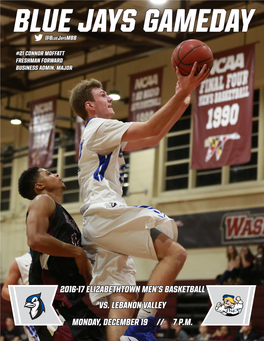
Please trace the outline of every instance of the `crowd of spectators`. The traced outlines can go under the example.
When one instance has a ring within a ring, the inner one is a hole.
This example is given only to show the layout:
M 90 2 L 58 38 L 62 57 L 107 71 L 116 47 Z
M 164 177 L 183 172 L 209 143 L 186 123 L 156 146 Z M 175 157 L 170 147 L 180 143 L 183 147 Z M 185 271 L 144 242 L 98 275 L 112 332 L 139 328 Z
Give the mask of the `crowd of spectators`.
M 256 332 L 252 326 L 252 322 L 247 326 L 243 326 L 239 327 L 235 333 L 230 331 L 230 329 L 228 326 L 224 326 L 218 327 L 210 333 L 207 326 L 199 325 L 199 332 L 193 336 L 189 336 L 182 326 L 180 326 L 176 323 L 175 325 L 172 324 L 169 318 L 166 318 L 163 323 L 160 330 L 157 331 L 156 337 L 158 341 L 167 341 L 168 339 L 172 341 L 208 341 L 212 340 L 217 341 L 264 341 L 264 337 L 260 335 Z
M 19 327 L 15 326 L 13 317 L 10 315 L 11 316 L 7 316 L 5 320 L 5 325 L 1 332 L 0 341 L 27 341 L 28 339 L 24 331 L 23 327 Z
M 199 335 L 198 333 L 195 337 L 191 337 L 190 340 L 201 341 L 206 341 L 210 339 L 211 335 L 208 331 L 208 327 L 206 326 L 200 325 L 199 330 Z
M 243 246 L 238 253 L 236 246 L 227 246 L 227 265 L 226 269 L 223 274 L 219 275 L 216 279 L 219 284 L 228 285 L 237 284 L 235 285 L 244 284 L 252 284 L 259 285 L 264 284 L 264 245 L 259 245 L 257 248 L 257 252 L 255 256 L 248 246 Z

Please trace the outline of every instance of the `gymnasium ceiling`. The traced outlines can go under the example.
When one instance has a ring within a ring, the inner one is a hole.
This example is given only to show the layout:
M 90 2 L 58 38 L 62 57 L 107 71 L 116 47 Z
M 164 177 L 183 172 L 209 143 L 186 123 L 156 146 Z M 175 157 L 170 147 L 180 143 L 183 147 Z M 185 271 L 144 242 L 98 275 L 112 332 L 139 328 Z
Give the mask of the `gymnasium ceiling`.
M 184 39 L 196 39 L 207 41 L 224 35 L 233 34 L 225 32 L 213 33 L 174 33 L 162 32 L 144 33 L 143 24 L 146 11 L 150 8 L 158 8 L 162 12 L 166 8 L 171 8 L 175 17 L 177 9 L 207 9 L 222 8 L 228 10 L 235 8 L 257 9 L 250 23 L 250 28 L 264 24 L 264 1 L 215 1 L 169 0 L 163 5 L 153 5 L 147 0 L 137 0 L 117 1 L 113 0 L 97 1 L 44 1 L 40 0 L 24 1 L 9 0 L 1 2 L 1 76 L 2 98 L 29 91 L 74 77 L 111 67 L 130 61 L 138 59 L 164 48 L 173 48 Z M 73 9 L 70 24 L 70 34 L 79 36 L 77 41 L 71 42 L 46 41 L 42 39 L 39 43 L 35 41 L 34 34 L 28 31 L 23 33 L 14 33 L 13 30 L 17 9 L 39 9 L 38 21 L 39 27 L 43 21 L 45 9 Z M 16 62 L 16 52 L 23 50 L 57 50 L 65 51 L 64 64 L 71 64 L 66 61 L 83 55 L 82 62 L 75 66 L 71 72 L 57 71 L 50 73 L 38 71 L 25 71 L 15 72 Z M 88 9 L 94 9 L 94 17 L 100 8 L 109 9 L 133 9 L 137 10 L 137 21 L 135 29 L 130 33 L 123 33 L 120 29 L 121 22 L 118 22 L 116 32 L 99 32 L 95 33 L 91 32 L 81 33 L 77 30 L 78 23 L 86 21 Z M 105 58 L 104 50 L 111 47 L 116 51 L 112 55 Z M 90 59 L 89 57 L 92 53 L 99 57 Z

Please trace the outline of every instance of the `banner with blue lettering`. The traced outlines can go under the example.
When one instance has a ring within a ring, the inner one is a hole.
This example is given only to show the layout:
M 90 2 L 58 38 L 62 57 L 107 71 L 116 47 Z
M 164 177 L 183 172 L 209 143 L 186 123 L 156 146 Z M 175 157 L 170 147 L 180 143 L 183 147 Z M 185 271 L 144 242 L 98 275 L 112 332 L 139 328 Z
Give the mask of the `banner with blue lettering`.
M 195 91 L 195 98 L 193 108 L 193 139 L 192 162 L 191 168 L 196 169 L 204 169 L 217 168 L 227 165 L 243 164 L 249 161 L 251 156 L 251 140 L 252 124 L 254 81 L 254 71 L 255 45 L 251 44 L 214 54 L 214 64 L 209 76 Z

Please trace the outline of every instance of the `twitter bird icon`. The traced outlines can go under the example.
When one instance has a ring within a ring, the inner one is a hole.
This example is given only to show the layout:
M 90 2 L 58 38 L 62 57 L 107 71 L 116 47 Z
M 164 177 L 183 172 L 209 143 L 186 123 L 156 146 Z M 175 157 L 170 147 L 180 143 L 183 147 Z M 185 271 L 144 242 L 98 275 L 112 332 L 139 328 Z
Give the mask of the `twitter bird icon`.
M 37 35 L 35 35 L 35 41 L 40 41 L 41 40 L 43 35 L 41 34 Z

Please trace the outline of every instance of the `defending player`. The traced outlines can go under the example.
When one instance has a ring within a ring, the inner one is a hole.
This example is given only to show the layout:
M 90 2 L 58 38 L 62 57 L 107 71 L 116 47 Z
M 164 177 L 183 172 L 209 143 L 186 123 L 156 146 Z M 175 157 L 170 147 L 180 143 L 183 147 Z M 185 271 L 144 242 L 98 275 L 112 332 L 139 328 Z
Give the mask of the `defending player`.
M 33 201 L 29 205 L 26 225 L 27 223 L 27 242 L 31 249 L 32 263 L 30 268 L 29 279 L 29 284 L 57 284 L 59 287 L 64 286 L 84 286 L 91 280 L 91 265 L 81 247 L 81 234 L 75 222 L 69 214 L 61 205 L 63 191 L 65 190 L 66 186 L 58 174 L 53 174 L 44 168 L 32 167 L 22 173 L 19 180 L 19 193 L 23 197 Z M 64 293 L 58 290 L 55 295 L 53 306 L 61 315 L 60 317 L 64 322 L 63 326 L 58 327 L 47 326 L 54 337 L 54 341 L 85 341 L 89 340 L 100 341 L 104 339 L 104 332 L 102 328 L 98 326 L 76 326 L 72 325 L 73 318 L 95 318 L 96 316 L 82 300 L 86 290 L 79 292 L 70 292 Z
M 123 123 L 116 120 L 109 120 L 115 114 L 112 105 L 112 100 L 104 91 L 100 82 L 94 79 L 82 81 L 74 87 L 71 93 L 70 102 L 72 108 L 86 123 L 80 147 L 79 164 L 79 182 L 83 203 L 81 210 L 83 217 L 83 232 L 82 243 L 85 250 L 89 256 L 94 255 L 95 263 L 91 285 L 135 285 L 135 275 L 136 271 L 132 256 L 156 260 L 160 261 L 149 279 L 148 285 L 159 285 L 164 286 L 173 284 L 186 259 L 186 251 L 177 242 L 177 227 L 174 221 L 152 207 L 128 207 L 122 196 L 123 171 L 125 166 L 122 151 L 134 150 L 156 145 L 166 134 L 181 116 L 189 104 L 190 100 L 190 93 L 208 76 L 210 71 L 204 66 L 198 75 L 194 76 L 196 68 L 196 62 L 189 77 L 182 77 L 177 69 L 178 81 L 176 94 L 146 122 Z M 137 340 L 155 340 L 154 334 L 156 325 L 156 302 L 164 301 L 167 294 L 163 293 L 146 293 L 142 302 L 150 302 L 150 309 L 140 309 L 138 318 L 148 318 L 148 326 L 130 326 L 127 331 L 125 326 L 108 326 L 107 331 L 107 337 L 109 341 L 125 340 L 130 340 L 133 336 Z M 107 297 L 110 307 L 109 318 L 131 318 L 133 314 L 133 309 L 112 309 L 112 303 L 120 301 L 128 302 L 137 299 L 134 293 L 112 293 Z M 106 293 L 91 293 L 90 297 L 93 304 L 106 300 Z

